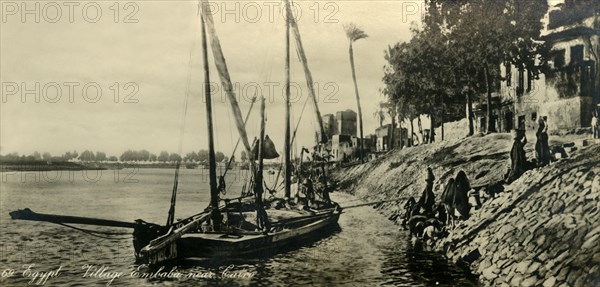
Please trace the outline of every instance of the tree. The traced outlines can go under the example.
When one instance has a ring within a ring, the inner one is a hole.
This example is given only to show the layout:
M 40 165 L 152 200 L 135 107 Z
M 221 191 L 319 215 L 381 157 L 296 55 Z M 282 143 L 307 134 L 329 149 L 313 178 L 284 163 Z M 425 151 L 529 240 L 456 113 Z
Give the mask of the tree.
M 119 159 L 115 156 L 110 156 L 109 158 L 108 156 L 108 161 L 113 162 L 117 162 L 118 160 Z
M 184 161 L 193 162 L 191 161 L 196 161 L 198 160 L 198 156 L 196 152 L 194 151 L 190 152 L 192 153 L 187 153 L 185 157 L 184 156 Z
M 88 150 L 86 150 L 79 156 L 79 160 L 84 161 L 95 161 L 95 156 L 93 152 Z
M 441 100 L 448 97 L 453 93 L 450 89 L 452 78 L 447 75 L 451 73 L 452 65 L 446 48 L 446 40 L 438 29 L 426 29 L 420 30 L 412 29 L 413 37 L 409 42 L 397 44 L 386 51 L 385 58 L 388 62 L 385 67 L 383 81 L 386 86 L 382 91 L 389 101 L 384 105 L 392 120 L 393 125 L 397 114 L 401 120 L 405 119 L 409 120 L 411 127 L 411 136 L 414 132 L 413 119 L 425 114 L 432 118 L 432 127 L 435 127 L 435 115 L 441 111 Z M 393 136 L 389 138 L 393 143 Z M 391 148 L 393 144 L 389 143 Z
M 175 153 L 171 153 L 169 156 L 169 161 L 173 162 L 177 162 L 182 160 L 182 158 L 179 154 Z
M 41 160 L 42 158 L 41 154 L 37 151 L 34 151 L 33 155 L 32 153 L 32 157 L 36 160 Z
M 95 156 L 96 161 L 105 161 L 107 158 L 105 153 L 103 152 L 96 152 L 96 158 Z
M 215 161 L 217 162 L 221 162 L 225 159 L 225 155 L 221 152 L 216 152 L 215 155 Z
M 148 160 L 152 162 L 153 162 L 157 161 L 157 157 L 156 154 L 151 153 L 149 156 Z
M 157 160 L 161 162 L 165 162 L 169 160 L 169 153 L 166 151 L 161 151 L 158 157 L 157 156 Z
M 241 156 L 240 158 L 242 162 L 246 162 L 248 158 L 247 159 L 247 155 L 245 151 L 241 151 Z
M 349 41 L 349 55 L 351 67 L 352 76 L 354 84 L 358 110 L 359 123 L 360 137 L 360 158 L 362 163 L 364 163 L 363 151 L 364 149 L 363 136 L 363 127 L 362 110 L 360 102 L 359 92 L 356 77 L 354 60 L 353 53 L 353 42 L 368 37 L 368 36 L 364 31 L 360 29 L 353 23 L 350 23 L 343 26 L 347 37 Z
M 128 150 L 124 152 L 123 152 L 121 156 L 120 155 L 120 160 L 124 162 L 129 161 L 133 161 L 135 160 L 134 153 L 132 150 Z
M 150 157 L 150 155 L 149 151 L 145 150 L 142 150 L 137 153 L 137 160 L 142 161 L 148 161 Z
M 42 159 L 46 161 L 48 161 L 52 160 L 52 157 L 50 153 L 48 152 L 44 152 L 42 155 Z
M 488 132 L 495 132 L 494 118 L 492 112 L 492 92 L 496 89 L 501 78 L 499 67 L 504 63 L 510 63 L 521 69 L 527 69 L 531 76 L 536 76 L 545 66 L 544 54 L 547 47 L 539 41 L 540 35 L 543 25 L 541 21 L 547 11 L 548 5 L 547 0 L 497 0 L 493 1 L 477 0 L 456 1 L 452 0 L 430 0 L 431 4 L 428 14 L 435 13 L 443 19 L 435 23 L 446 32 L 449 39 L 451 48 L 463 55 L 457 62 L 457 71 L 462 71 L 461 80 L 468 82 L 466 90 L 469 95 L 485 93 L 487 105 L 487 122 Z
M 63 155 L 63 159 L 67 161 L 72 160 L 70 159 L 74 159 L 78 157 L 78 155 L 77 151 L 72 151 L 74 152 L 67 152 Z
M 387 102 L 379 102 L 377 105 L 376 109 L 373 114 L 373 116 L 377 119 L 379 123 L 379 127 L 382 127 L 385 120 L 385 116 L 386 112 L 384 107 Z
M 208 160 L 208 150 L 200 150 L 198 153 L 198 160 L 201 162 L 207 162 Z

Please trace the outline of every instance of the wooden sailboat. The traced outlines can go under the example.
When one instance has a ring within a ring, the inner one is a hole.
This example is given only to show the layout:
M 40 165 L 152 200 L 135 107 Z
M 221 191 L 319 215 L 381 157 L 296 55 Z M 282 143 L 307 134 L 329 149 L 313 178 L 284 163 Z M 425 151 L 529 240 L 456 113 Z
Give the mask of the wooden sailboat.
M 13 219 L 44 221 L 62 224 L 86 224 L 133 228 L 133 240 L 136 256 L 139 263 L 157 264 L 169 260 L 185 258 L 232 257 L 261 253 L 265 251 L 277 249 L 287 245 L 305 242 L 315 235 L 323 232 L 325 227 L 337 223 L 342 210 L 338 205 L 329 201 L 324 204 L 315 205 L 311 208 L 297 208 L 290 204 L 282 204 L 276 207 L 265 208 L 263 178 L 263 161 L 265 133 L 265 98 L 260 99 L 261 127 L 258 143 L 258 157 L 251 160 L 249 166 L 253 177 L 250 184 L 253 198 L 249 201 L 247 195 L 236 199 L 220 200 L 219 195 L 219 188 L 213 136 L 212 109 L 208 60 L 207 29 L 210 36 L 210 43 L 218 73 L 230 104 L 242 144 L 248 154 L 255 156 L 248 140 L 243 119 L 236 99 L 220 44 L 207 0 L 201 0 L 202 16 L 202 41 L 205 79 L 205 88 L 209 150 L 210 205 L 204 211 L 179 221 L 174 220 L 175 198 L 177 189 L 178 165 L 168 219 L 166 225 L 151 224 L 139 219 L 134 223 L 79 217 L 39 214 L 27 209 L 9 213 Z M 291 197 L 291 178 L 289 78 L 289 50 L 290 28 L 293 29 L 306 75 L 310 96 L 312 96 L 320 126 L 321 141 L 325 140 L 312 85 L 312 80 L 302 48 L 297 25 L 291 15 L 289 2 L 286 1 L 287 22 L 286 27 L 286 129 L 284 149 L 285 171 L 284 187 L 286 201 Z
M 305 210 L 285 208 L 264 210 L 263 198 L 263 161 L 265 130 L 265 99 L 261 98 L 261 127 L 258 148 L 258 167 L 251 164 L 255 172 L 254 185 L 254 206 L 244 210 L 243 204 L 225 206 L 220 211 L 217 202 L 218 193 L 212 191 L 216 189 L 216 179 L 211 173 L 211 200 L 212 215 L 204 214 L 152 241 L 139 252 L 140 258 L 147 263 L 156 263 L 166 260 L 181 257 L 206 257 L 221 256 L 226 257 L 248 255 L 279 248 L 283 246 L 302 242 L 314 235 L 325 227 L 337 222 L 341 213 L 341 208 L 335 205 L 317 210 Z M 288 42 L 286 54 L 286 132 L 284 150 L 285 168 L 285 197 L 290 198 L 291 176 L 289 102 L 289 33 L 290 21 L 288 21 L 286 35 Z M 203 10 L 203 17 L 211 34 L 211 42 L 222 83 L 226 88 L 230 85 L 228 72 L 210 14 Z M 208 132 L 212 133 L 210 90 L 210 86 L 206 86 Z M 205 66 L 205 83 L 209 82 L 208 76 L 206 32 L 203 25 L 203 54 Z M 221 223 L 220 214 L 227 218 L 225 226 L 215 227 L 215 221 Z M 238 122 L 238 129 L 243 142 L 247 142 L 244 138 L 243 123 Z M 256 224 L 249 224 L 249 219 L 255 214 Z M 213 146 L 211 133 L 209 135 L 209 147 Z M 255 155 L 248 149 L 249 145 L 245 145 L 249 154 Z M 286 8 L 289 14 L 289 3 L 286 3 Z M 213 149 L 209 148 L 209 153 L 214 153 Z

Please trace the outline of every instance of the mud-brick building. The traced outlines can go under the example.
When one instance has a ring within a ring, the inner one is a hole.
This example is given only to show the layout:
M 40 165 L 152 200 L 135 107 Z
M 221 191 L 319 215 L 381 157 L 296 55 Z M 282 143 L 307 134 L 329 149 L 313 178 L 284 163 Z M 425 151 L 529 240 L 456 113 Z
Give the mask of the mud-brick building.
M 338 111 L 335 115 L 331 114 L 326 114 L 322 116 L 324 130 L 328 138 L 325 149 L 330 150 L 331 155 L 334 157 L 329 160 L 336 161 L 345 161 L 351 159 L 354 155 L 357 145 L 357 141 L 355 140 L 357 133 L 357 113 L 349 109 L 344 111 Z
M 407 146 L 408 138 L 408 130 L 405 128 L 392 128 L 392 124 L 387 124 L 380 127 L 375 130 L 376 142 L 376 151 L 381 152 L 390 150 L 391 139 L 393 139 L 393 143 L 393 147 Z M 393 130 L 393 138 L 391 136 Z M 402 136 L 400 135 L 402 131 Z
M 529 70 L 508 64 L 499 66 L 503 79 L 496 87 L 492 100 L 495 129 L 506 132 L 514 128 L 531 130 L 536 128 L 536 122 L 539 117 L 546 117 L 551 131 L 556 130 L 573 130 L 590 126 L 592 112 L 600 106 L 600 77 L 598 72 L 600 68 L 600 7 L 597 7 L 597 1 L 580 1 L 566 0 L 564 3 L 551 7 L 545 18 L 546 28 L 542 33 L 542 39 L 550 46 L 549 69 L 536 77 Z M 483 102 L 474 107 L 476 130 L 486 132 L 486 117 L 487 103 Z

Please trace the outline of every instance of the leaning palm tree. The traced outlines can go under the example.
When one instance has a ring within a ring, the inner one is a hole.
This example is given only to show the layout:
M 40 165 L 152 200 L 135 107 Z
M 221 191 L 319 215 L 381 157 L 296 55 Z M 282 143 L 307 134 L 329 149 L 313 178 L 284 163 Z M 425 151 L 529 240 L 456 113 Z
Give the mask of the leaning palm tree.
M 363 150 L 364 150 L 363 135 L 363 126 L 362 111 L 361 107 L 358 87 L 356 78 L 354 61 L 353 52 L 353 42 L 368 37 L 366 33 L 360 29 L 353 23 L 349 23 L 344 25 L 344 29 L 347 37 L 349 41 L 349 54 L 352 74 L 355 90 L 358 109 L 359 124 L 360 136 L 360 158 L 362 163 L 364 163 Z

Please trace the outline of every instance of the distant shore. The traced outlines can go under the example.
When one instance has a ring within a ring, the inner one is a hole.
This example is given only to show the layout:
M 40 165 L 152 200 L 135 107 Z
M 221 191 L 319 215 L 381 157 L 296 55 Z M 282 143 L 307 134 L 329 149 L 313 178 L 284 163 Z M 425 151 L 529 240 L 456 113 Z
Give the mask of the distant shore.
M 38 161 L 22 161 L 0 162 L 0 172 L 21 171 L 44 171 L 67 170 L 108 170 L 134 168 L 148 168 L 169 169 L 173 169 L 177 166 L 175 162 L 77 162 L 63 161 L 49 162 L 40 160 Z M 181 169 L 200 169 L 204 168 L 204 164 L 194 163 L 181 163 Z

